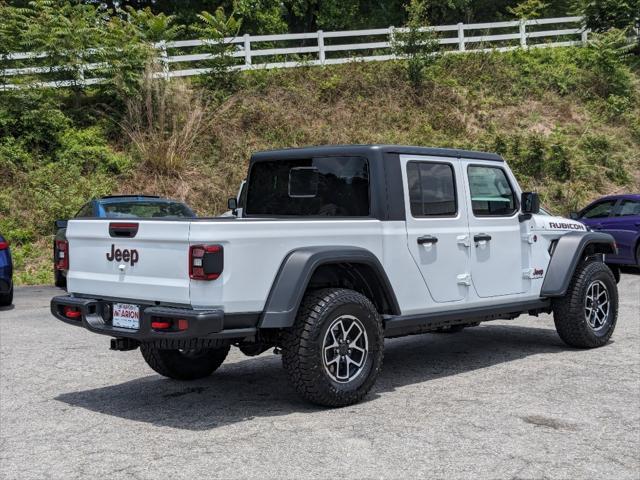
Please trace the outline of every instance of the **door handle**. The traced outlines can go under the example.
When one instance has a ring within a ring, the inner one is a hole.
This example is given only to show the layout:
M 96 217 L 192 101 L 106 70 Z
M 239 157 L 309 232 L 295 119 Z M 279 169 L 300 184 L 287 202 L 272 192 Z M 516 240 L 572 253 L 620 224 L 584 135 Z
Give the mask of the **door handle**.
M 421 245 L 426 244 L 430 245 L 435 244 L 438 242 L 438 238 L 431 235 L 426 235 L 417 238 L 417 243 Z
M 483 241 L 487 242 L 491 240 L 491 235 L 490 235 L 482 233 L 480 234 L 474 235 L 474 242 L 479 242 Z

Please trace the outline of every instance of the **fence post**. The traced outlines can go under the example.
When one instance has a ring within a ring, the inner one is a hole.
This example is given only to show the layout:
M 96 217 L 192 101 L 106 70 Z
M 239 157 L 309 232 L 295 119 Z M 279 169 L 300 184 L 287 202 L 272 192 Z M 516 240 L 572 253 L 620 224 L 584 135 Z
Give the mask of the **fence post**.
M 249 34 L 244 34 L 243 38 L 244 42 L 244 46 L 245 66 L 250 67 L 252 64 L 251 49 L 250 36 Z
M 465 46 L 464 33 L 464 27 L 463 23 L 459 23 L 457 24 L 458 30 L 458 47 L 459 51 L 463 52 L 466 50 Z
M 524 19 L 520 19 L 519 28 L 520 41 L 520 45 L 522 48 L 526 48 L 527 44 L 526 29 L 526 20 Z
M 84 64 L 84 60 L 85 59 L 81 58 L 81 62 L 79 66 L 78 74 L 78 78 L 79 82 L 82 86 L 85 86 L 85 78 L 84 69 L 85 71 Z
M 324 40 L 324 35 L 322 30 L 318 30 L 317 33 L 317 37 L 319 61 L 321 65 L 324 65 L 325 63 L 326 58 Z
M 583 45 L 586 45 L 588 42 L 588 35 L 590 32 L 590 30 L 586 28 L 582 31 L 581 36 L 581 41 Z
M 163 76 L 165 80 L 169 80 L 169 69 L 168 54 L 165 40 L 161 40 L 158 45 L 160 52 L 160 59 L 162 66 Z

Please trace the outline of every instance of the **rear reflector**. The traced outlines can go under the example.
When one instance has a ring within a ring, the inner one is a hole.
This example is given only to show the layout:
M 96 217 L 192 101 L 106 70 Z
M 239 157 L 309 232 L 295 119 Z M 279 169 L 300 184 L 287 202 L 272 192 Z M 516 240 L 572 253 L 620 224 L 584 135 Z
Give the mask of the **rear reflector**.
M 178 330 L 183 331 L 188 329 L 188 320 L 186 319 L 178 319 L 177 323 L 178 329 Z
M 168 329 L 171 327 L 172 323 L 169 321 L 155 321 L 151 322 L 151 327 L 154 329 L 162 330 L 163 329 Z
M 10 244 L 6 241 L 0 241 L 0 250 L 3 250 L 8 249 L 9 245 Z
M 189 251 L 189 275 L 191 279 L 204 280 L 214 280 L 218 278 L 223 271 L 224 250 L 222 245 L 192 245 Z
M 76 307 L 68 306 L 64 306 L 63 308 L 63 312 L 64 316 L 70 319 L 78 319 L 80 318 L 82 314 L 80 310 Z
M 56 270 L 69 270 L 69 253 L 68 242 L 63 240 L 55 240 L 55 255 L 54 264 Z

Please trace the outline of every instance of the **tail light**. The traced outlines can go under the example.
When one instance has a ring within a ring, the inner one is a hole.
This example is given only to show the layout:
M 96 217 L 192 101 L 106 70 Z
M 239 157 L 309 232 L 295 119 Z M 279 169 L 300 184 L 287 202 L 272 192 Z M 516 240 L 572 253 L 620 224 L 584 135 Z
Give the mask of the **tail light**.
M 214 280 L 218 278 L 223 271 L 223 265 L 224 253 L 222 245 L 192 245 L 189 251 L 189 275 L 191 279 L 204 280 Z
M 60 270 L 69 270 L 69 253 L 68 242 L 63 240 L 55 240 L 56 247 L 55 252 L 55 269 Z
M 0 250 L 4 250 L 8 249 L 9 245 L 10 244 L 6 241 L 0 241 Z

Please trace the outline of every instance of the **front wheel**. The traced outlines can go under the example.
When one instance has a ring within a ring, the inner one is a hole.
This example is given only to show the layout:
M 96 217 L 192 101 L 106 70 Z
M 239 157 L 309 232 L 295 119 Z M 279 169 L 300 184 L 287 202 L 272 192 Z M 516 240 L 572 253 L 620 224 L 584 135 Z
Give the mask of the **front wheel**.
M 346 289 L 321 289 L 307 293 L 300 307 L 294 326 L 283 334 L 283 365 L 290 380 L 299 394 L 308 401 L 324 406 L 337 407 L 354 404 L 361 400 L 373 386 L 381 368 L 383 356 L 383 329 L 380 316 L 369 299 L 358 292 Z
M 218 368 L 222 365 L 230 349 L 229 345 L 217 348 L 179 349 L 161 349 L 148 344 L 142 343 L 140 349 L 143 357 L 148 365 L 155 371 L 163 376 L 179 380 L 193 380 L 203 378 L 209 376 Z
M 557 332 L 563 341 L 568 345 L 579 348 L 592 348 L 599 347 L 607 343 L 614 331 L 617 319 L 618 307 L 618 293 L 615 279 L 610 269 L 604 264 L 600 262 L 589 262 L 578 265 L 565 296 L 553 301 L 554 320 Z

